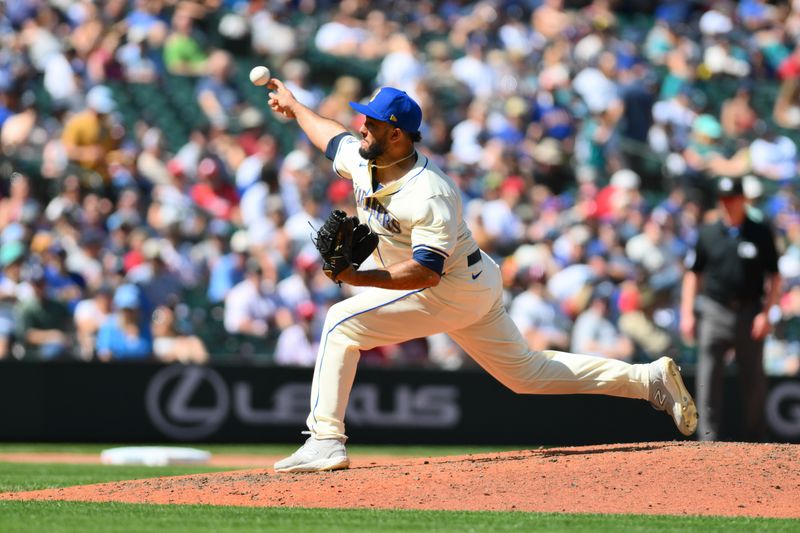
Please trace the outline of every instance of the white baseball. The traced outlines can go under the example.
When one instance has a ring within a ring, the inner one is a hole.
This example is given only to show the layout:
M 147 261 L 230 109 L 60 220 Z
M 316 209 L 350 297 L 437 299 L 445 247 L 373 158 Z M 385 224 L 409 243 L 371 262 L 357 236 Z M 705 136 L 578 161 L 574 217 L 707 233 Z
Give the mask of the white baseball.
M 263 66 L 257 66 L 250 70 L 249 76 L 250 80 L 254 85 L 258 86 L 262 86 L 266 85 L 269 81 L 271 77 L 270 71 L 267 67 Z

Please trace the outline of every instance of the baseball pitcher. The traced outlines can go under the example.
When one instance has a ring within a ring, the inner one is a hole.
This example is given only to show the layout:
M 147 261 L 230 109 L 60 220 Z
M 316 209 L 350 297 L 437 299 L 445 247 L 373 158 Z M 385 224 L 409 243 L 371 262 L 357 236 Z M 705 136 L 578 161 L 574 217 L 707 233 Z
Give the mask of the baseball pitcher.
M 273 111 L 296 120 L 311 142 L 333 162 L 333 169 L 340 177 L 353 181 L 358 220 L 335 211 L 317 235 L 316 243 L 325 262 L 323 270 L 333 281 L 372 288 L 332 306 L 325 320 L 312 383 L 307 441 L 295 454 L 274 464 L 276 472 L 308 472 L 348 468 L 344 417 L 361 350 L 445 332 L 497 380 L 519 394 L 599 394 L 647 400 L 657 409 L 668 412 L 683 435 L 691 435 L 697 427 L 697 410 L 674 361 L 666 356 L 650 364 L 634 365 L 611 359 L 553 351 L 531 351 L 503 307 L 500 269 L 495 262 L 478 248 L 464 220 L 460 192 L 452 180 L 414 146 L 420 139 L 421 107 L 404 92 L 390 87 L 380 88 L 366 104 L 349 104 L 366 118 L 356 137 L 340 124 L 323 117 L 298 102 L 279 79 L 270 79 L 269 105 Z M 372 252 L 379 269 L 358 271 L 357 266 Z

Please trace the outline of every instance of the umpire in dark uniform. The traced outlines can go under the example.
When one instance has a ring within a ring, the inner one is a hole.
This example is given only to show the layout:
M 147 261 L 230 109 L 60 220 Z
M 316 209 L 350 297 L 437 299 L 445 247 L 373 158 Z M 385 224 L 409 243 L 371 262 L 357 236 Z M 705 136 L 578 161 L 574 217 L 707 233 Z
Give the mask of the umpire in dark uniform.
M 687 272 L 682 283 L 680 332 L 688 342 L 694 341 L 696 331 L 698 356 L 696 395 L 699 417 L 698 435 L 701 440 L 719 439 L 723 410 L 725 354 L 733 348 L 738 367 L 743 413 L 744 438 L 749 441 L 763 441 L 766 437 L 764 410 L 766 379 L 763 367 L 763 340 L 770 331 L 769 310 L 779 301 L 781 280 L 778 270 L 778 256 L 773 233 L 769 225 L 749 218 L 741 180 L 723 177 L 717 183 L 719 221 L 701 226 L 695 249 L 686 258 Z

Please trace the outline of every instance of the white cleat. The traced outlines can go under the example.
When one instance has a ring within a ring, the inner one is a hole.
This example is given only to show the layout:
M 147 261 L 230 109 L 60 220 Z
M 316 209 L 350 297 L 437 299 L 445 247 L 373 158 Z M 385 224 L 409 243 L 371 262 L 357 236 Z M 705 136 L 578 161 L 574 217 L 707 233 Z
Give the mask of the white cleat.
M 650 375 L 649 392 L 649 402 L 657 410 L 665 411 L 671 415 L 677 427 L 682 434 L 689 436 L 696 431 L 698 420 L 697 410 L 693 399 L 684 384 L 680 374 L 680 370 L 676 363 L 670 357 L 663 357 L 649 364 Z
M 279 473 L 316 472 L 336 470 L 349 468 L 350 463 L 344 443 L 336 439 L 317 439 L 312 436 L 308 438 L 303 446 L 290 456 L 275 463 L 274 470 Z

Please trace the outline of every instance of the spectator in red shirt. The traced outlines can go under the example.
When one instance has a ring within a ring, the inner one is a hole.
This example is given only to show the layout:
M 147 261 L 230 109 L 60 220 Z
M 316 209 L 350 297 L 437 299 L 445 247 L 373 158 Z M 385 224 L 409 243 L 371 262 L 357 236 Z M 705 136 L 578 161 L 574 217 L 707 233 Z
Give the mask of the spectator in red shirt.
M 782 61 L 777 70 L 777 74 L 781 80 L 795 79 L 800 77 L 800 47 L 796 47 L 792 54 L 787 57 Z
M 220 164 L 212 158 L 203 158 L 198 167 L 198 183 L 191 188 L 191 197 L 197 206 L 215 218 L 238 223 L 240 218 L 238 206 L 239 202 L 238 194 L 233 186 L 227 182 L 222 174 Z

